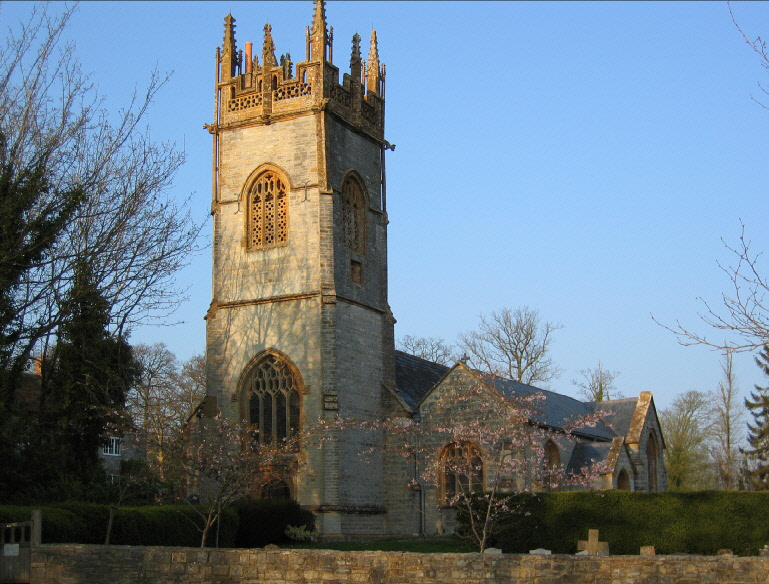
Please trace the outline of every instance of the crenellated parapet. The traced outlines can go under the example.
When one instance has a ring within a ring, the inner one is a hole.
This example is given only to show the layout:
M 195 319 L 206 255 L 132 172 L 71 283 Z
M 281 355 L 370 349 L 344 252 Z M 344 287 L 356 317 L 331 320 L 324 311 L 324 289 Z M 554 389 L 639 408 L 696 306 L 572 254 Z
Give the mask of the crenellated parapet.
M 208 126 L 211 131 L 242 125 L 267 124 L 280 117 L 325 110 L 346 123 L 383 143 L 384 109 L 384 88 L 385 66 L 379 62 L 376 32 L 372 30 L 368 61 L 361 59 L 360 36 L 355 34 L 353 38 L 349 72 L 344 73 L 340 83 L 339 68 L 333 64 L 333 28 L 327 28 L 324 0 L 316 0 L 311 25 L 306 28 L 306 49 L 305 62 L 293 63 L 288 53 L 276 58 L 271 25 L 265 24 L 261 55 L 252 54 L 253 43 L 245 42 L 245 53 L 237 48 L 235 34 L 235 20 L 230 13 L 225 17 L 223 46 L 216 52 L 216 120 L 214 126 Z

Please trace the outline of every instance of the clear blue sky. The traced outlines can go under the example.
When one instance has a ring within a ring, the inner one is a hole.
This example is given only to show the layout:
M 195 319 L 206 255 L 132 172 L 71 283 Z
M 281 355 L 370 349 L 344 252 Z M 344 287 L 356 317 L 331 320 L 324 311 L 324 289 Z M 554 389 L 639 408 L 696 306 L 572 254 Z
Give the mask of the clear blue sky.
M 769 77 L 731 22 L 727 5 L 720 2 L 677 3 L 331 2 L 327 5 L 328 24 L 334 27 L 334 62 L 345 71 L 354 32 L 367 39 L 372 25 L 377 29 L 381 59 L 387 66 L 386 138 L 398 148 L 387 154 L 390 302 L 397 320 L 396 335 L 435 336 L 453 342 L 457 333 L 474 327 L 479 313 L 526 304 L 566 327 L 556 334 L 552 355 L 565 372 L 550 387 L 569 395 L 579 370 L 595 366 L 600 358 L 608 369 L 619 370 L 618 385 L 628 395 L 653 390 L 659 409 L 667 406 L 680 391 L 714 389 L 719 377 L 719 355 L 701 347 L 682 347 L 649 316 L 671 324 L 677 319 L 700 330 L 698 296 L 716 302 L 729 283 L 715 262 L 731 260 L 720 239 L 737 242 L 741 218 L 756 250 L 769 250 L 769 150 L 766 146 L 769 113 L 750 99 Z M 294 62 L 304 60 L 304 32 L 314 10 L 310 2 L 153 3 L 85 2 L 80 6 L 69 31 L 84 65 L 112 107 L 124 105 L 132 88 L 142 88 L 153 68 L 175 72 L 147 118 L 155 138 L 183 145 L 189 157 L 176 182 L 172 194 L 181 199 L 193 194 L 194 215 L 205 220 L 210 206 L 211 138 L 201 127 L 213 117 L 214 50 L 222 42 L 223 18 L 230 10 L 237 21 L 237 41 L 261 47 L 263 25 L 271 22 L 278 55 L 290 50 Z M 181 359 L 204 349 L 204 314 L 210 301 L 210 250 L 204 251 L 178 279 L 190 287 L 190 299 L 176 312 L 183 325 L 134 330 L 132 342 L 165 342 Z M 769 4 L 734 2 L 733 10 L 749 36 L 769 35 Z M 764 381 L 748 355 L 736 357 L 742 393 Z M 5 3 L 0 10 L 0 20 L 6 25 L 29 10 L 28 3 Z M 210 219 L 204 231 L 210 240 Z

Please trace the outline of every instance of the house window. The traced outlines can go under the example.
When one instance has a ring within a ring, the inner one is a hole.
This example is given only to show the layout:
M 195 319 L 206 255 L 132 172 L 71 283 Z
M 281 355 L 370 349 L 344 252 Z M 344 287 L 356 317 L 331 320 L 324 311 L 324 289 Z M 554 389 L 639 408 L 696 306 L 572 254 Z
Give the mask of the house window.
M 121 452 L 121 439 L 117 437 L 109 437 L 108 441 L 103 447 L 103 454 L 109 456 L 120 456 Z
M 342 189 L 342 210 L 343 234 L 345 246 L 352 251 L 362 255 L 366 254 L 366 244 L 365 223 L 367 207 L 362 185 L 355 177 L 350 175 L 345 180 Z
M 249 248 L 263 248 L 287 242 L 288 228 L 288 190 L 286 182 L 276 172 L 268 171 L 258 176 L 251 187 L 248 196 L 248 208 L 247 219 Z
M 288 364 L 273 355 L 267 355 L 251 373 L 250 381 L 246 384 L 249 423 L 257 428 L 258 438 L 261 443 L 268 443 L 274 440 L 285 440 L 292 437 L 298 432 L 300 423 L 300 396 L 296 379 Z
M 453 505 L 460 497 L 468 495 L 473 492 L 482 490 L 484 485 L 484 473 L 482 456 L 480 451 L 474 444 L 466 443 L 451 443 L 444 448 L 441 455 L 441 465 L 442 469 L 441 478 L 441 500 L 444 505 Z

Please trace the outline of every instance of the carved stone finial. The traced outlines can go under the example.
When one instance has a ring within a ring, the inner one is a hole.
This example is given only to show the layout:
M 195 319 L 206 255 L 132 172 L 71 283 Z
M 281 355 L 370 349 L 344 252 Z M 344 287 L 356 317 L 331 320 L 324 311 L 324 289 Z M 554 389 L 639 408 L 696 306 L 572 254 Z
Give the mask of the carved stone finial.
M 268 22 L 264 28 L 264 40 L 262 54 L 263 67 L 267 68 L 277 66 L 277 61 L 274 53 L 275 49 L 275 45 L 271 33 L 272 27 Z

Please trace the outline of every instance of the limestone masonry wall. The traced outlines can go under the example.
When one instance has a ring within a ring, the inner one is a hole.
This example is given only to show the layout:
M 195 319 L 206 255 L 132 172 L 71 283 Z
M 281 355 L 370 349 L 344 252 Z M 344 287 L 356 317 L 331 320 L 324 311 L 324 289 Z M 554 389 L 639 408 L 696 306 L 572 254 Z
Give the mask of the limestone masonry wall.
M 732 584 L 769 582 L 769 558 L 725 556 L 605 556 L 583 557 L 559 555 L 543 556 L 528 555 L 426 554 L 383 552 L 345 552 L 306 550 L 228 550 L 154 547 L 62 545 L 35 546 L 32 551 L 31 584 L 55 584 L 87 582 L 91 584 L 134 584 L 189 583 L 232 584 L 237 583 L 270 584 L 340 584 L 355 583 L 378 584 L 487 584 L 508 583 L 547 584 Z

